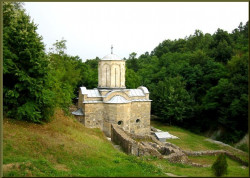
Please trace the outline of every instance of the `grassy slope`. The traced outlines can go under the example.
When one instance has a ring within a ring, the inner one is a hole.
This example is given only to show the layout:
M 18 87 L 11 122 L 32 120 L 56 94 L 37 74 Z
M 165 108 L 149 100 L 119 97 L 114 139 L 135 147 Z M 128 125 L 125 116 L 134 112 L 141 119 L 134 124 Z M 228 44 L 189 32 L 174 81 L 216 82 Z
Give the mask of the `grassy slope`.
M 200 136 L 183 129 L 177 127 L 171 126 L 163 126 L 161 122 L 152 121 L 151 124 L 153 126 L 164 131 L 168 131 L 170 133 L 180 138 L 178 139 L 172 139 L 166 140 L 178 146 L 184 150 L 194 151 L 217 150 L 227 150 L 235 154 L 244 160 L 248 162 L 249 155 L 245 152 L 237 152 L 229 147 L 220 145 L 206 141 L 206 137 Z M 212 172 L 210 167 L 204 168 L 195 168 L 190 166 L 186 166 L 182 165 L 178 166 L 168 164 L 164 170 L 164 171 L 174 173 L 174 171 L 177 175 L 196 176 L 213 176 Z M 245 167 L 234 161 L 228 158 L 227 157 L 228 167 L 228 174 L 224 176 L 233 176 L 237 177 L 244 176 L 246 177 L 249 176 L 249 167 Z M 215 160 L 216 160 L 217 156 L 189 156 L 189 159 L 194 162 L 203 164 L 212 165 Z M 154 162 L 160 165 L 164 164 L 160 159 Z
M 213 176 L 210 167 L 204 168 L 198 168 L 181 164 L 172 164 L 165 160 L 161 160 L 151 157 L 146 157 L 138 158 L 134 156 L 127 155 L 115 149 L 111 143 L 107 140 L 102 132 L 98 129 L 90 129 L 85 127 L 74 119 L 66 116 L 60 111 L 58 111 L 54 120 L 48 124 L 40 125 L 8 119 L 4 119 L 4 141 L 3 139 L 4 155 L 3 160 L 4 176 L 166 176 L 165 171 L 176 175 L 193 176 Z M 180 140 L 172 140 L 172 142 L 186 150 L 196 150 L 219 149 L 218 145 L 205 141 L 203 137 L 193 134 L 179 128 L 173 127 L 166 127 L 154 122 L 151 122 L 155 127 L 166 130 L 180 138 Z M 228 158 L 229 170 L 227 176 L 248 176 L 249 172 L 248 169 L 229 159 Z M 189 157 L 195 162 L 206 164 L 212 164 L 217 157 L 206 156 L 204 157 Z
M 61 111 L 56 112 L 56 117 L 50 124 L 40 125 L 7 119 L 4 119 L 3 125 L 4 127 L 3 153 L 4 171 L 4 176 L 155 176 L 164 175 L 163 172 L 152 164 L 146 162 L 136 158 L 135 156 L 129 156 L 115 149 L 111 143 L 107 140 L 102 132 L 98 129 L 90 129 L 86 128 L 74 119 L 69 117 L 65 117 Z

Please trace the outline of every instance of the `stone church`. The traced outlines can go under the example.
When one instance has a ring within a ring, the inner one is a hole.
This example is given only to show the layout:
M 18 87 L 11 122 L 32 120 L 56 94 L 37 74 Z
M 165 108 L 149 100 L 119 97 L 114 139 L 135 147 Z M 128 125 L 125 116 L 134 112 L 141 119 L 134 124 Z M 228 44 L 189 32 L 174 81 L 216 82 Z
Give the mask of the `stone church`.
M 111 48 L 111 53 L 102 58 L 99 62 L 98 67 L 98 88 L 88 89 L 84 86 L 79 88 L 78 107 L 78 111 L 72 112 L 77 118 L 77 119 L 87 127 L 92 128 L 100 128 L 107 136 L 111 137 L 111 124 L 117 125 L 127 132 L 137 135 L 145 135 L 150 134 L 150 123 L 151 101 L 149 98 L 149 92 L 147 88 L 143 86 L 141 86 L 136 89 L 126 89 L 125 82 L 125 61 L 113 53 Z

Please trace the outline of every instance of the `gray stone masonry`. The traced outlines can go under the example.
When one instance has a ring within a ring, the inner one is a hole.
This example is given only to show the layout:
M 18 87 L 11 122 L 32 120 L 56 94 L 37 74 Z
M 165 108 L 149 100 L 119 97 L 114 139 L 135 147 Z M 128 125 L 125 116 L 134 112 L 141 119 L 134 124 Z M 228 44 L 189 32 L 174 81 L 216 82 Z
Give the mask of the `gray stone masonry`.
M 134 135 L 125 131 L 121 128 L 118 126 L 111 124 L 111 141 L 121 146 L 124 151 L 128 154 L 130 154 L 138 156 L 146 156 L 150 155 L 158 157 L 160 159 L 166 159 L 171 162 L 175 163 L 179 163 L 188 164 L 197 167 L 207 167 L 211 165 L 204 165 L 196 163 L 191 162 L 188 158 L 188 156 L 216 155 L 224 153 L 225 154 L 230 158 L 240 163 L 245 166 L 248 166 L 248 163 L 244 161 L 235 155 L 227 151 L 221 150 L 196 151 L 186 151 L 171 143 L 167 142 L 160 142 L 153 134 L 151 135 L 147 135 L 143 136 L 139 135 Z M 133 139 L 137 139 L 144 140 L 146 141 L 136 141 Z

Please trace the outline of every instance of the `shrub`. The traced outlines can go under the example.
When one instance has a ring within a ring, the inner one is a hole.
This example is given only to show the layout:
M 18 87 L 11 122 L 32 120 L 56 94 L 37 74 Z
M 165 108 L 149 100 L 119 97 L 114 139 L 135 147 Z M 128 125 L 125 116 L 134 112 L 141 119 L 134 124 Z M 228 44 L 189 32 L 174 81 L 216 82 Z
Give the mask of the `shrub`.
M 213 163 L 212 167 L 213 173 L 214 171 L 215 176 L 222 176 L 223 174 L 227 174 L 227 169 L 228 165 L 227 163 L 225 154 L 220 154 L 217 158 L 215 162 Z

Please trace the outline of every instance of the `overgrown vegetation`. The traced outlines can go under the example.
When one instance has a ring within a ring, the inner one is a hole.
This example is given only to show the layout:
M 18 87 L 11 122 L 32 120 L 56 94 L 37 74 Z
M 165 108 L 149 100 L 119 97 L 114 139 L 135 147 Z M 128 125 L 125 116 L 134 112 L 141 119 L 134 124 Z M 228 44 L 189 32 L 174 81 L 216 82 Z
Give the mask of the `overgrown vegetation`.
M 216 139 L 232 144 L 241 139 L 248 131 L 248 32 L 248 22 L 240 25 L 230 33 L 219 28 L 214 34 L 203 33 L 198 29 L 191 35 L 183 39 L 173 40 L 165 40 L 156 47 L 151 53 L 147 52 L 136 58 L 136 53 L 132 52 L 126 62 L 126 88 L 135 88 L 141 85 L 146 86 L 151 93 L 152 105 L 152 114 L 159 116 L 167 124 L 180 126 L 200 134 L 212 130 L 221 130 L 221 135 Z M 4 22 L 3 37 L 4 77 L 3 90 L 5 115 L 12 118 L 40 123 L 49 121 L 57 106 L 67 111 L 73 99 L 77 97 L 78 88 L 83 85 L 89 88 L 97 87 L 98 65 L 99 58 L 88 60 L 84 62 L 77 56 L 71 56 L 65 53 L 66 47 L 66 40 L 56 41 L 52 49 L 47 55 L 44 51 L 44 45 L 41 37 L 36 33 L 37 26 L 32 22 L 20 3 L 4 2 L 3 11 Z

